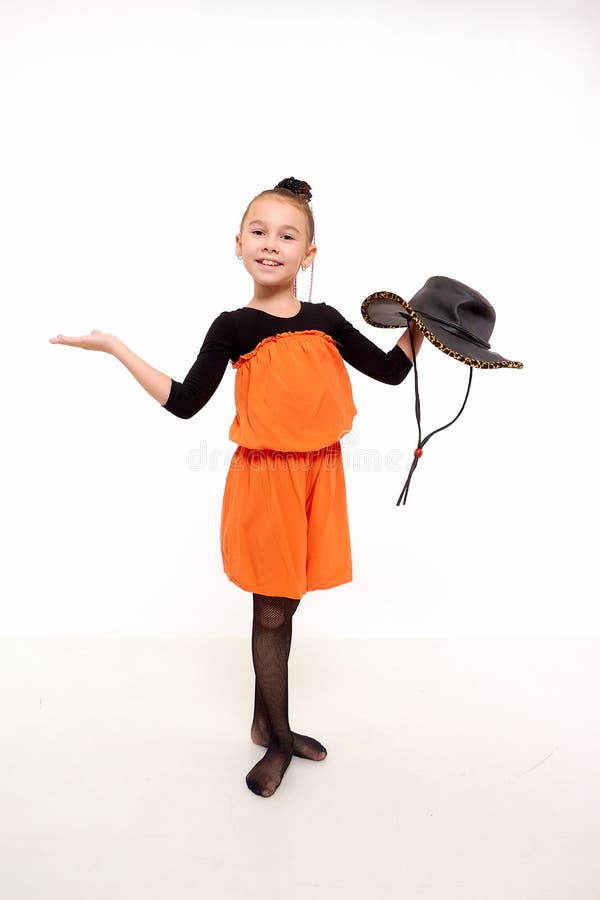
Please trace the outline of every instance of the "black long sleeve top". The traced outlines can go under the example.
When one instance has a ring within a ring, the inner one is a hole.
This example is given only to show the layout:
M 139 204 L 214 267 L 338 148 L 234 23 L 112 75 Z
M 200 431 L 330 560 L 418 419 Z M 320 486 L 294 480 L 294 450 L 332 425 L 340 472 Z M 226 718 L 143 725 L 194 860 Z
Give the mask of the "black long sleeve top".
M 223 377 L 229 361 L 235 362 L 242 355 L 251 351 L 265 338 L 281 333 L 317 329 L 331 336 L 336 342 L 340 354 L 345 361 L 362 373 L 378 381 L 392 385 L 401 384 L 412 367 L 412 363 L 401 348 L 396 345 L 387 353 L 367 338 L 333 307 L 323 302 L 318 303 L 300 301 L 301 307 L 298 313 L 291 317 L 277 316 L 255 308 L 245 307 L 220 313 L 210 325 L 196 359 L 182 382 L 172 379 L 169 395 L 162 407 L 179 418 L 190 418 L 203 408 L 215 392 Z

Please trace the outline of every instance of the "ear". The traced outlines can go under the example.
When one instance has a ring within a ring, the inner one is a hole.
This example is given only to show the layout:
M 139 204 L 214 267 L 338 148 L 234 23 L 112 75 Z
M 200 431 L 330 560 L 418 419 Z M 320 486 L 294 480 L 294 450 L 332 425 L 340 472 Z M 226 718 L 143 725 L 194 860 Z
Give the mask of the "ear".
M 241 237 L 239 233 L 236 235 L 235 242 L 235 248 L 236 256 L 241 254 Z
M 302 266 L 309 267 L 313 262 L 317 252 L 317 248 L 316 245 L 311 245 L 307 251 L 306 255 L 302 261 Z

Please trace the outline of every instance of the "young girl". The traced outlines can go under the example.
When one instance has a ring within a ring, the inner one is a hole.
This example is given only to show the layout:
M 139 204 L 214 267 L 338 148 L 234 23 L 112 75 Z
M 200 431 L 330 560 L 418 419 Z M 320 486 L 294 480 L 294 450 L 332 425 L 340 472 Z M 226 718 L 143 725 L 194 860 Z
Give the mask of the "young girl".
M 413 359 L 408 330 L 387 354 L 369 340 L 328 303 L 300 302 L 296 296 L 296 272 L 313 264 L 316 253 L 310 186 L 291 177 L 257 195 L 246 208 L 236 239 L 236 253 L 253 280 L 253 294 L 248 305 L 220 313 L 210 325 L 197 358 L 181 384 L 137 356 L 114 335 L 95 330 L 83 337 L 56 336 L 51 342 L 110 353 L 123 363 L 145 390 L 170 413 L 185 419 L 197 414 L 215 392 L 230 360 L 235 371 L 235 415 L 228 437 L 237 444 L 225 481 L 221 520 L 221 547 L 224 572 L 232 582 L 253 595 L 252 656 L 255 674 L 255 695 L 251 739 L 268 750 L 246 776 L 247 787 L 259 796 L 268 797 L 276 791 L 293 756 L 322 761 L 328 752 L 317 739 L 291 731 L 288 715 L 288 668 L 293 616 L 305 592 L 330 588 L 352 580 L 352 563 L 340 438 L 350 431 L 356 410 L 344 361 L 370 377 L 387 384 L 400 384 L 411 370 Z M 412 324 L 415 353 L 420 349 L 424 335 Z

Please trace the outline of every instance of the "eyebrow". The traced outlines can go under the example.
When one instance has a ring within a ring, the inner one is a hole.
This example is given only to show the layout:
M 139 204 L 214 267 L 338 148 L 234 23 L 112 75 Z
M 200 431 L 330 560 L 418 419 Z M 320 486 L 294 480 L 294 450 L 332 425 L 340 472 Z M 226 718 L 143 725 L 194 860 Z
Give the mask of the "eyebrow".
M 284 229 L 292 230 L 298 232 L 296 233 L 300 233 L 298 229 L 294 226 L 290 225 L 282 225 L 281 227 Z M 260 225 L 264 225 L 265 223 L 261 220 L 253 220 L 247 224 L 250 226 L 256 224 Z

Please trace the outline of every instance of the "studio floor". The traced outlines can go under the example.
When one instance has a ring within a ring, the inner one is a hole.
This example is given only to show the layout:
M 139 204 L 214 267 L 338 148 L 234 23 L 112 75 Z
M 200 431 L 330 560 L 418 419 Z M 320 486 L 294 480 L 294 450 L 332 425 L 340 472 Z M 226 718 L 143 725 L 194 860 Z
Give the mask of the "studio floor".
M 244 776 L 265 752 L 249 740 L 254 684 L 249 641 L 212 639 L 4 638 L 0 640 L 0 886 L 5 900 L 195 900 L 199 897 L 274 900 L 587 900 L 600 897 L 600 648 L 597 639 L 547 639 L 335 641 L 294 640 L 290 661 L 290 723 L 293 730 L 319 738 L 329 751 L 323 762 L 293 758 L 278 792 L 266 799 L 249 792 Z

